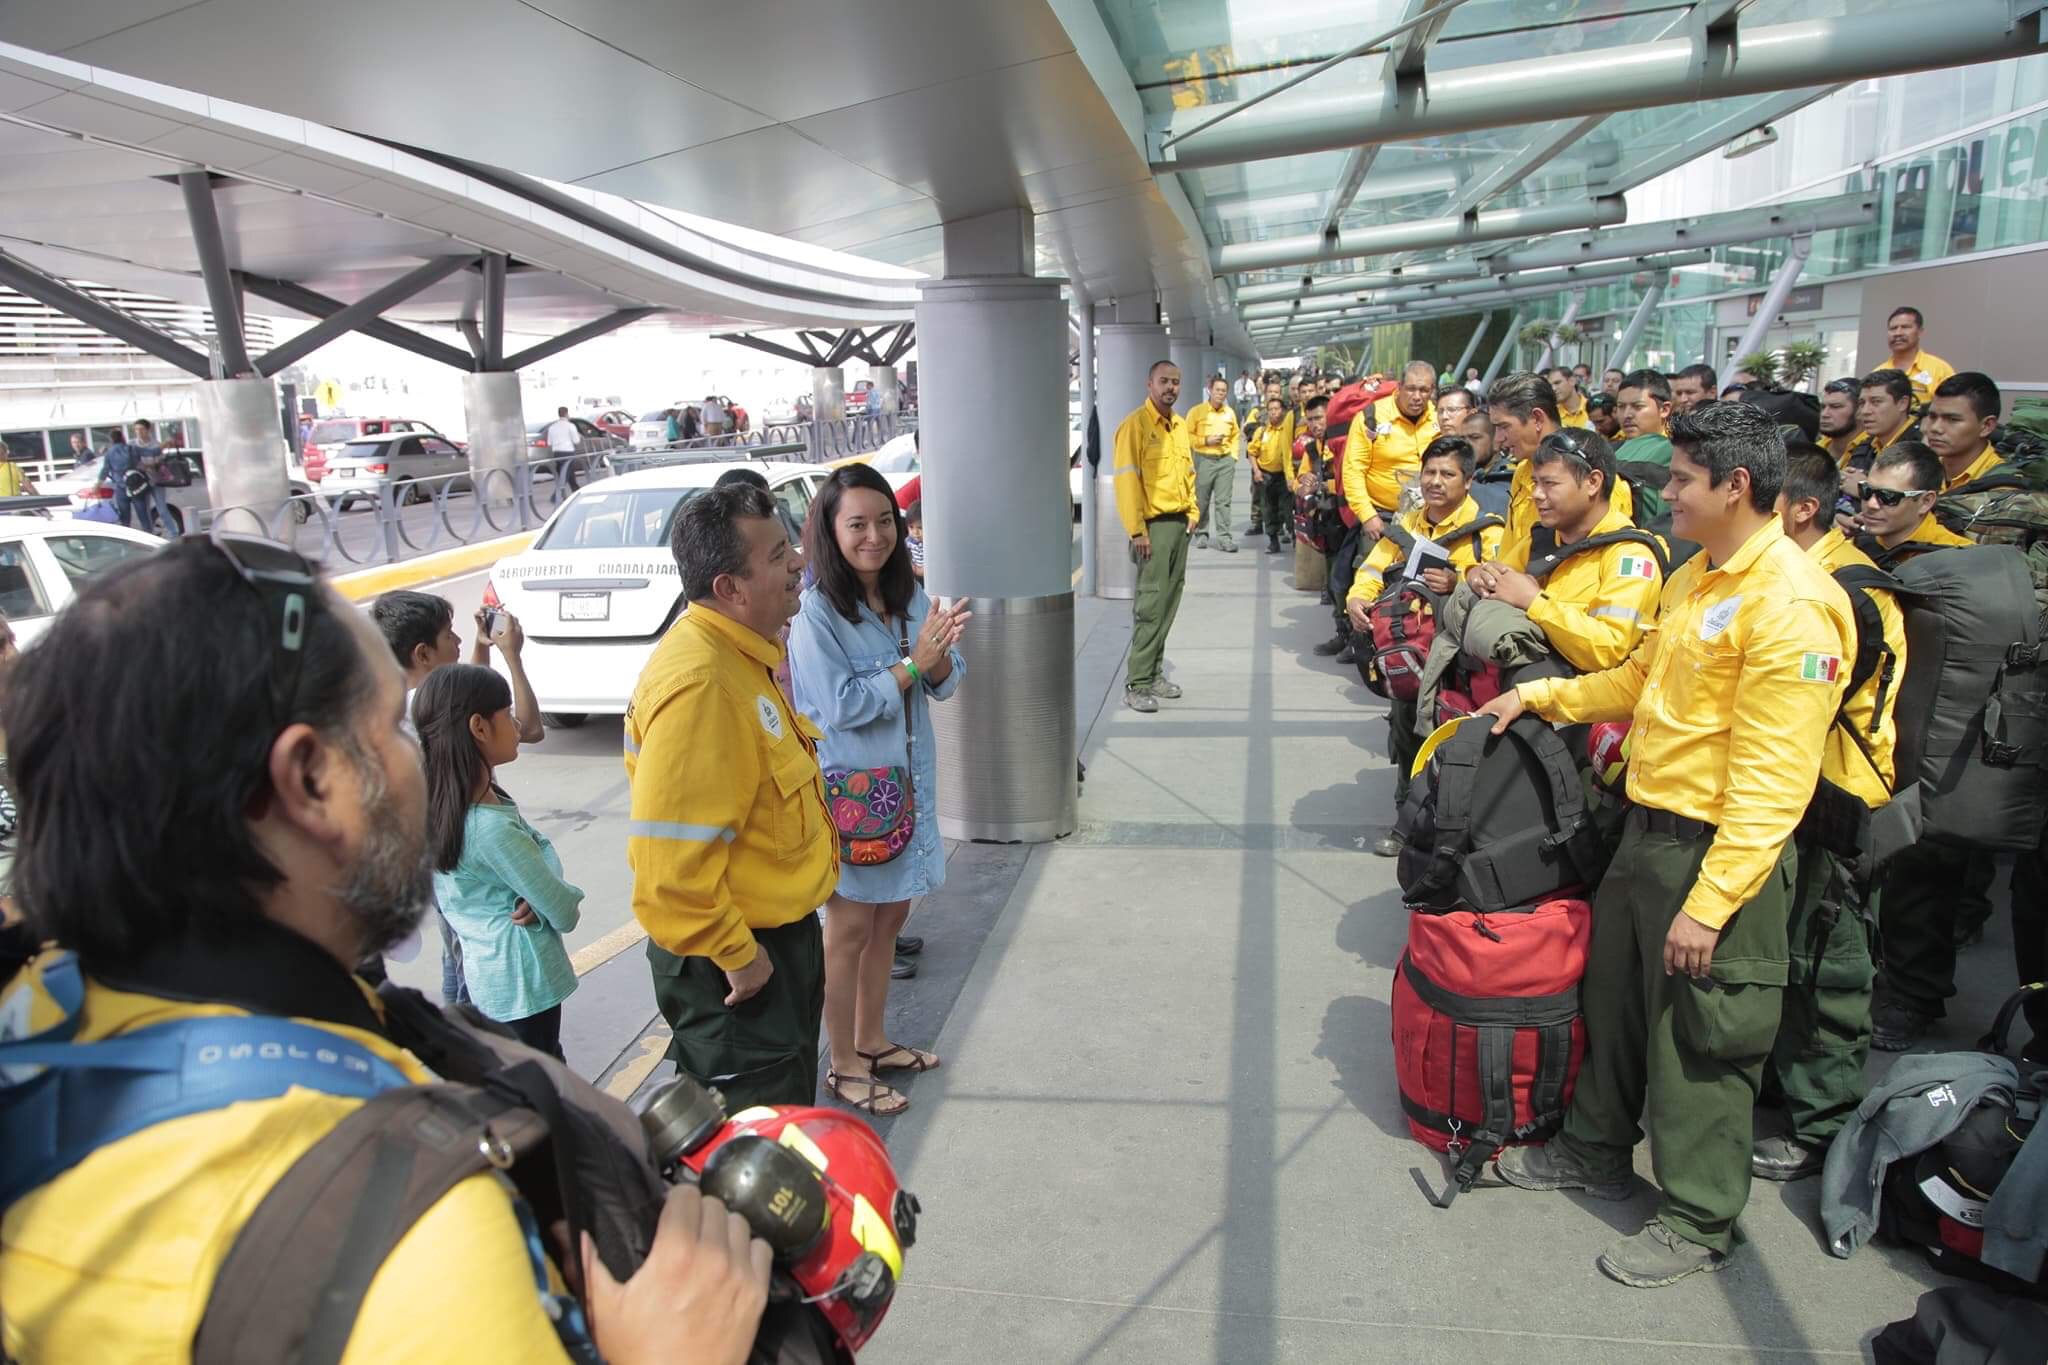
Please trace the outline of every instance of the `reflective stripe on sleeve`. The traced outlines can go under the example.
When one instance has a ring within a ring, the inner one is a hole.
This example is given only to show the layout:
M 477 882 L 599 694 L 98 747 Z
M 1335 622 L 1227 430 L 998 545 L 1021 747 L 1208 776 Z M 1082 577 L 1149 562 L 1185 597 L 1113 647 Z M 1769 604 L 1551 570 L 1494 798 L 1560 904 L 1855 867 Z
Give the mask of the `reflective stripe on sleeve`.
M 1590 617 L 1615 619 L 1632 623 L 1640 621 L 1641 615 L 1638 610 L 1621 605 L 1606 605 L 1594 608 L 1588 613 Z
M 736 839 L 736 831 L 730 828 L 665 821 L 630 820 L 627 830 L 629 837 L 636 837 L 707 843 L 718 840 L 730 843 Z

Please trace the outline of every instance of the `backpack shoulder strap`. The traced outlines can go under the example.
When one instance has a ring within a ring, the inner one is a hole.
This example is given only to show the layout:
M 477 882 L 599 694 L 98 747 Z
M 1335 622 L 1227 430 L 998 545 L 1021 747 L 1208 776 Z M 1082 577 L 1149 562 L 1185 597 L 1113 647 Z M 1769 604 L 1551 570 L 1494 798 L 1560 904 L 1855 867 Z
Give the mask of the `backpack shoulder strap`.
M 1387 521 L 1382 537 L 1391 540 L 1404 555 L 1412 551 L 1415 541 L 1413 535 L 1399 525 L 1398 521 Z
M 1540 582 L 1545 581 L 1565 562 L 1579 554 L 1619 543 L 1639 544 L 1646 548 L 1658 564 L 1660 575 L 1668 577 L 1670 570 L 1669 557 L 1661 541 L 1652 532 L 1634 527 L 1628 527 L 1585 537 L 1570 544 L 1557 544 L 1552 533 L 1552 546 L 1540 554 L 1533 553 L 1527 571 Z M 1532 536 L 1532 552 L 1535 544 Z
M 1504 527 L 1506 522 L 1501 517 L 1491 514 L 1482 514 L 1473 521 L 1446 534 L 1435 542 L 1446 548 L 1480 536 L 1486 531 Z
M 253 1365 L 288 1360 L 300 1365 L 328 1365 L 341 1359 L 371 1281 L 397 1243 L 454 1185 L 486 1169 L 506 1170 L 545 1139 L 547 1127 L 538 1116 L 482 1089 L 442 1084 L 387 1091 L 368 1100 L 310 1148 L 263 1197 L 219 1267 L 192 1349 L 193 1365 Z

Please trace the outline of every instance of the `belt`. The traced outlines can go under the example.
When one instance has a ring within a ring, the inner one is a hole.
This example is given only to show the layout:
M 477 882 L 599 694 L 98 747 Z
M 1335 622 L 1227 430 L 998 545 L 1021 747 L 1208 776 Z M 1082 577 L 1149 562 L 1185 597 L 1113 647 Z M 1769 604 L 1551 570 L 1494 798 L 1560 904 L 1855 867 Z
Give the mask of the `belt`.
M 1694 839 L 1704 836 L 1712 837 L 1717 828 L 1714 824 L 1682 816 L 1651 806 L 1632 804 L 1628 809 L 1626 820 L 1652 833 L 1680 839 Z
M 1154 516 L 1147 519 L 1147 525 L 1170 521 L 1186 523 L 1188 516 L 1188 511 L 1167 513 Z

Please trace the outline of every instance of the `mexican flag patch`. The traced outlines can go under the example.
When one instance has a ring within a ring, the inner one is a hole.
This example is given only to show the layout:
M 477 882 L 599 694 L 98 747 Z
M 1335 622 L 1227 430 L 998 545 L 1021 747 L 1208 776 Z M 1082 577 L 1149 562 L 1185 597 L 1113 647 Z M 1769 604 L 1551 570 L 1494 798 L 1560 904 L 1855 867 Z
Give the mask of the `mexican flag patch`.
M 1800 675 L 1801 681 L 1827 683 L 1833 683 L 1839 677 L 1840 661 L 1836 656 L 1810 652 L 1803 655 Z
M 1646 580 L 1653 580 L 1657 575 L 1654 561 L 1646 557 L 1631 555 L 1625 555 L 1619 561 L 1619 572 L 1621 576 Z

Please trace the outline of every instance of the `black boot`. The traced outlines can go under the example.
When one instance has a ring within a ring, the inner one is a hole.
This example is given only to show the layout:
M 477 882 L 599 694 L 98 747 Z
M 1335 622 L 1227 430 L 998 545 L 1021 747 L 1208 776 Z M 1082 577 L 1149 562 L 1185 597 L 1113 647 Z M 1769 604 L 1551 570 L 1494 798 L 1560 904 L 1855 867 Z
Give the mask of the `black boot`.
M 1329 657 L 1337 655 L 1349 648 L 1349 636 L 1340 632 L 1330 639 L 1313 646 L 1313 654 L 1322 657 Z

